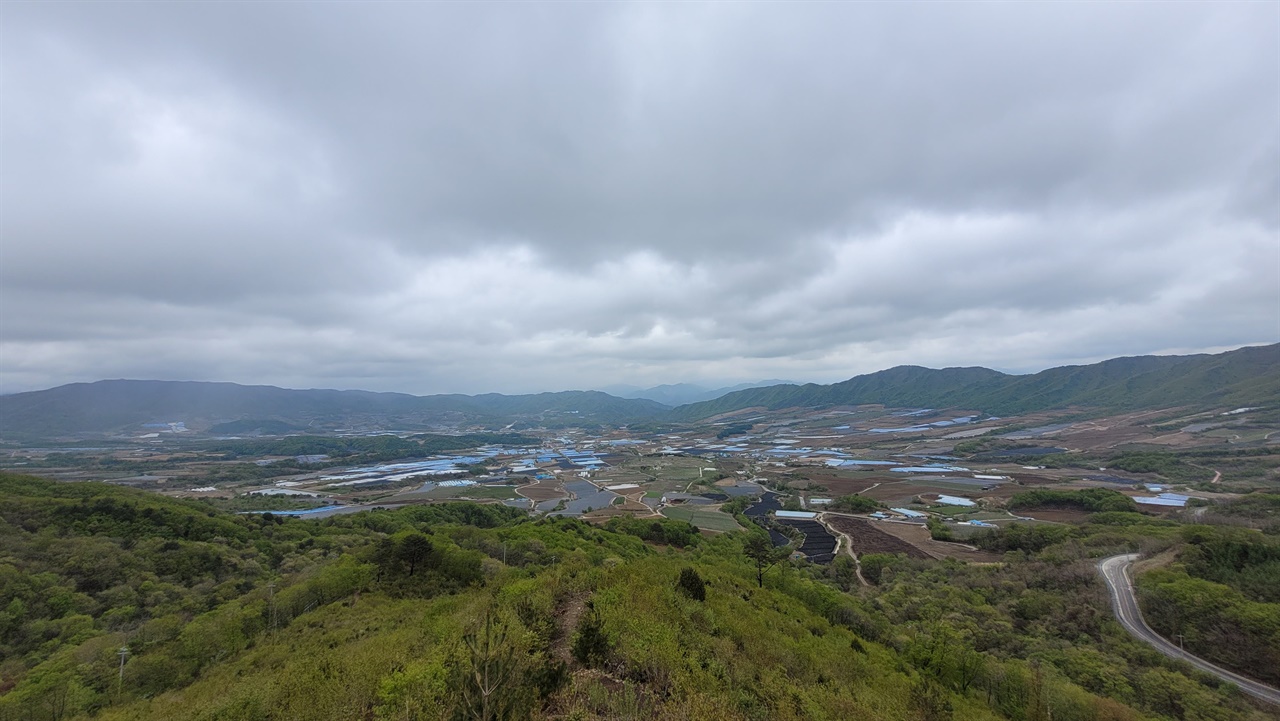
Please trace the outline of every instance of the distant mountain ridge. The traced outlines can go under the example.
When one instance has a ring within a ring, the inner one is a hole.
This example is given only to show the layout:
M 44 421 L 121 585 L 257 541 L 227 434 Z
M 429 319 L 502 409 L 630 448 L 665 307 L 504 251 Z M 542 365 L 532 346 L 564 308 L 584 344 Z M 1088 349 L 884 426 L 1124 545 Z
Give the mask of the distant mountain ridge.
M 194 430 L 228 426 L 233 430 L 284 424 L 318 430 L 349 428 L 415 429 L 438 424 L 505 421 L 523 417 L 534 418 L 548 414 L 585 423 L 616 423 L 662 416 L 669 407 L 644 399 L 621 399 L 595 390 L 508 396 L 503 394 L 414 396 L 410 394 L 328 390 L 298 390 L 227 383 L 182 381 L 109 380 L 65 385 L 47 390 L 16 394 L 0 398 L 0 434 L 6 437 L 112 432 L 148 423 L 181 421 Z
M 647 399 L 673 407 L 693 403 L 712 400 L 736 391 L 792 383 L 784 380 L 772 379 L 750 383 L 743 383 L 732 386 L 710 389 L 700 385 L 685 383 L 659 385 L 645 389 L 622 386 L 611 388 L 600 389 L 621 398 L 636 399 Z
M 1064 366 L 1029 375 L 1011 375 L 980 367 L 932 369 L 902 365 L 833 384 L 782 384 L 734 391 L 713 399 L 672 408 L 651 399 L 616 397 L 596 390 L 509 396 L 500 394 L 414 396 L 409 394 L 327 390 L 299 390 L 209 382 L 117 380 L 70 384 L 46 390 L 0 396 L 0 436 L 7 438 L 51 437 L 141 429 L 142 424 L 181 422 L 194 431 L 268 433 L 294 428 L 316 430 L 420 429 L 439 425 L 504 424 L 522 420 L 553 425 L 621 424 L 648 421 L 695 421 L 747 408 L 826 407 L 836 405 L 882 404 L 893 407 L 962 408 L 1001 416 L 1070 406 L 1112 410 L 1188 406 L 1280 404 L 1280 344 L 1243 348 L 1215 355 L 1125 357 L 1082 366 Z
M 1244 348 L 1213 355 L 1123 357 L 1083 366 L 1064 366 L 1029 375 L 1011 375 L 984 368 L 948 368 L 937 370 L 913 366 L 899 366 L 829 385 L 785 385 L 734 392 L 711 401 L 681 406 L 671 413 L 676 420 L 697 420 L 741 409 L 757 407 L 779 408 L 869 404 L 903 407 L 955 407 L 1001 415 L 1075 406 L 1115 409 L 1189 405 L 1277 403 L 1280 399 L 1280 344 Z

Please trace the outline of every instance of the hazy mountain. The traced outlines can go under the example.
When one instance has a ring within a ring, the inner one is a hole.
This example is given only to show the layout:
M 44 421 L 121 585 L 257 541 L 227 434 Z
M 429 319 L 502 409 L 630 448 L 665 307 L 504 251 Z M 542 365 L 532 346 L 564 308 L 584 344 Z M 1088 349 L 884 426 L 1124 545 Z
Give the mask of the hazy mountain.
M 189 429 L 238 429 L 246 433 L 255 428 L 288 425 L 319 430 L 339 428 L 414 428 L 443 423 L 508 421 L 522 418 L 614 423 L 651 418 L 666 413 L 667 407 L 645 399 L 622 399 L 595 391 L 575 391 L 509 396 L 499 394 L 414 396 L 409 394 L 327 390 L 295 390 L 266 386 L 247 386 L 230 383 L 112 380 L 78 384 L 0 397 L 0 433 L 8 437 L 56 436 L 65 434 L 115 432 L 153 423 L 184 422 Z
M 694 420 L 749 407 L 787 408 L 876 403 L 897 407 L 955 407 L 1002 415 L 1071 406 L 1117 409 L 1187 405 L 1263 405 L 1280 401 L 1280 345 L 1245 348 L 1217 355 L 1151 356 L 1114 359 L 1090 365 L 1054 368 L 1030 375 L 1010 375 L 984 368 L 931 369 L 905 365 L 831 384 L 779 384 L 736 390 L 701 391 L 719 397 L 670 408 L 680 397 L 697 394 L 697 386 L 681 384 L 651 388 L 653 398 L 621 398 L 594 390 L 507 396 L 502 394 L 413 396 L 409 394 L 327 390 L 296 390 L 225 383 L 116 380 L 76 384 L 0 397 L 0 434 L 6 437 L 38 437 L 137 430 L 145 424 L 181 422 L 194 431 L 268 433 L 289 429 L 415 429 L 441 424 L 476 423 L 499 424 L 523 419 L 552 424 L 618 424 L 648 420 Z
M 1029 375 L 1010 375 L 983 368 L 949 368 L 938 370 L 903 365 L 829 385 L 783 385 L 733 392 L 714 400 L 683 406 L 672 412 L 675 419 L 694 420 L 744 408 L 756 407 L 779 408 L 879 403 L 891 406 L 958 407 L 995 414 L 1011 414 L 1043 409 L 1082 406 L 1115 409 L 1185 405 L 1243 405 L 1273 403 L 1280 400 L 1280 345 L 1244 348 L 1215 355 L 1125 357 L 1082 366 L 1064 366 Z
M 622 398 L 635 399 L 647 399 L 670 406 L 676 406 L 712 400 L 735 391 L 791 383 L 783 380 L 765 380 L 752 383 L 743 383 L 732 386 L 710 389 L 700 385 L 684 383 L 660 385 L 645 389 L 629 386 L 612 386 L 600 390 Z

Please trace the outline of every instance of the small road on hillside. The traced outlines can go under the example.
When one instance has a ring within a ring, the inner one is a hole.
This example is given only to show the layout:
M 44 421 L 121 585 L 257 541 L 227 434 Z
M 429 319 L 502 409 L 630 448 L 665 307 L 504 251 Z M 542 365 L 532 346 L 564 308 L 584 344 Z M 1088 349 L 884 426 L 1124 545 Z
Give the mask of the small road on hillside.
M 825 520 L 826 512 L 818 515 L 818 519 L 837 540 L 837 554 L 842 550 L 853 559 L 855 566 L 855 574 L 862 586 L 867 587 L 871 585 L 862 574 L 861 563 L 859 558 L 852 546 L 852 539 L 846 534 L 837 530 Z
M 1200 670 L 1235 684 L 1244 692 L 1261 700 L 1280 706 L 1280 690 L 1229 671 L 1182 650 L 1152 630 L 1142 617 L 1134 592 L 1130 569 L 1132 562 L 1138 558 L 1138 554 L 1124 554 L 1107 558 L 1099 562 L 1098 567 L 1109 589 L 1114 612 L 1119 622 L 1130 634 L 1151 645 L 1167 656 L 1185 661 Z

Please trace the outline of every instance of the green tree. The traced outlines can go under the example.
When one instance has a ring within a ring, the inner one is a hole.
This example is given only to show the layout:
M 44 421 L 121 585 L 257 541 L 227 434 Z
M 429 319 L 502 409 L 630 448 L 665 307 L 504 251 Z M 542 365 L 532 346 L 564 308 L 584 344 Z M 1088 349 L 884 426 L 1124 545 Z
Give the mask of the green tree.
M 420 533 L 414 533 L 406 536 L 399 542 L 397 550 L 397 558 L 408 566 L 407 576 L 412 577 L 418 566 L 428 559 L 433 549 L 431 542 L 426 536 Z
M 456 668 L 454 683 L 458 699 L 457 714 L 462 719 L 478 721 L 500 721 L 525 717 L 528 712 L 528 696 L 521 680 L 522 670 L 516 647 L 508 638 L 508 629 L 489 608 L 480 624 L 461 638 L 467 653 L 465 665 Z
M 855 494 L 851 494 L 837 499 L 827 506 L 827 510 L 844 513 L 865 513 L 874 511 L 881 507 L 881 504 L 873 499 Z
M 704 601 L 706 597 L 705 581 L 696 570 L 690 567 L 683 567 L 680 572 L 676 587 L 678 591 L 690 599 L 698 601 Z
M 932 539 L 942 541 L 950 541 L 954 538 L 951 530 L 943 520 L 932 516 L 927 519 L 926 524 Z
M 752 533 L 747 539 L 744 545 L 744 553 L 756 566 L 758 586 L 763 588 L 763 575 L 767 570 L 787 556 L 786 548 L 775 548 L 772 544 L 770 537 L 763 533 Z

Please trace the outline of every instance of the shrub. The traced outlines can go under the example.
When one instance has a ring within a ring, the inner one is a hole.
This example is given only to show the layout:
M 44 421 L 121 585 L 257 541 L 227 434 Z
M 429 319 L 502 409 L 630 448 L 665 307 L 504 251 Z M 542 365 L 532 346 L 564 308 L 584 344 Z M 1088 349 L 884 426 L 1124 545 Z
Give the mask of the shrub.
M 590 667 L 597 667 L 607 662 L 612 653 L 612 642 L 604 631 L 601 617 L 593 602 L 587 602 L 588 610 L 579 621 L 572 645 L 572 655 L 581 663 Z
M 706 597 L 705 582 L 701 576 L 692 567 L 685 567 L 680 572 L 676 587 L 678 592 L 693 600 L 700 601 L 704 601 Z
M 951 541 L 953 538 L 952 530 L 941 520 L 936 517 L 928 517 L 926 524 L 932 539 L 940 541 Z
M 873 499 L 855 494 L 851 495 L 847 495 L 837 499 L 827 506 L 827 510 L 845 513 L 862 513 L 871 512 L 881 507 L 881 504 Z

